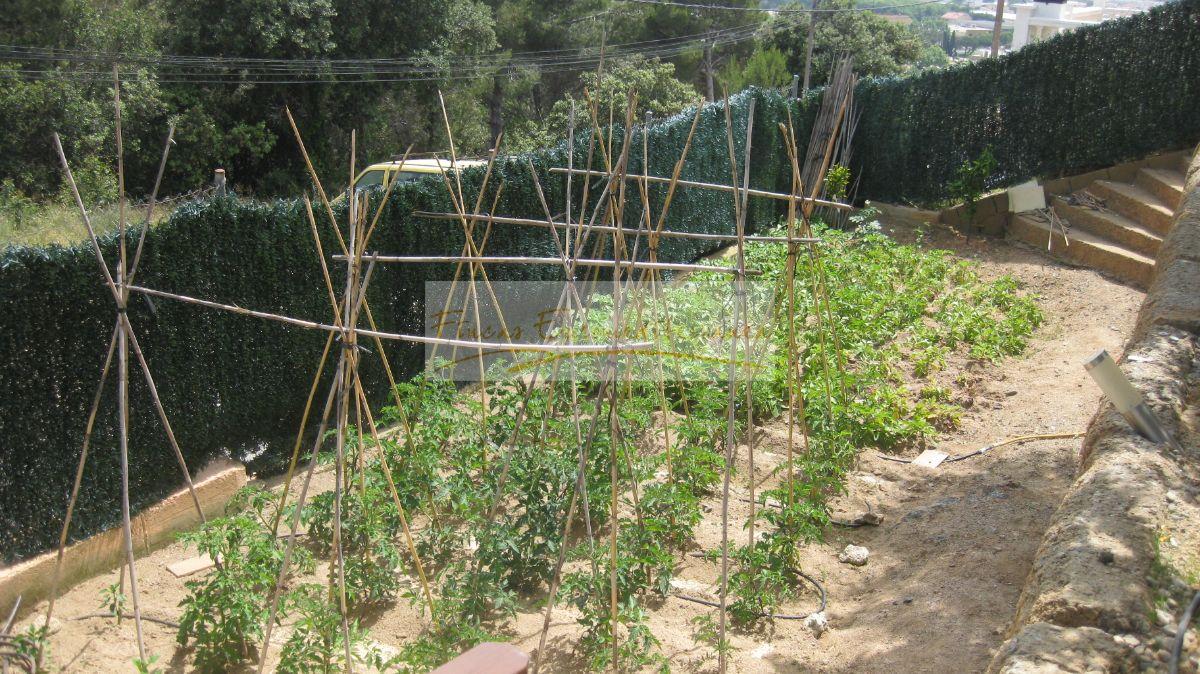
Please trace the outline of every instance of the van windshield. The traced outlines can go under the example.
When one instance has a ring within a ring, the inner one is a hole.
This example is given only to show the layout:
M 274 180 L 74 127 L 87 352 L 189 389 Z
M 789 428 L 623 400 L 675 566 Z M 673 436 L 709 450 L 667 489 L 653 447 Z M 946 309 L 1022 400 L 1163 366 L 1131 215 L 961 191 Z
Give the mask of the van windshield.
M 356 184 L 356 189 L 364 189 L 376 186 L 386 185 L 386 181 L 393 180 L 393 175 L 397 184 L 401 184 L 415 181 L 436 174 L 411 171 L 400 171 L 398 175 L 390 171 L 385 175 L 385 171 L 376 169 L 364 172 L 359 178 Z
M 356 184 L 356 188 L 362 189 L 383 184 L 384 174 L 384 170 L 370 170 L 361 175 Z

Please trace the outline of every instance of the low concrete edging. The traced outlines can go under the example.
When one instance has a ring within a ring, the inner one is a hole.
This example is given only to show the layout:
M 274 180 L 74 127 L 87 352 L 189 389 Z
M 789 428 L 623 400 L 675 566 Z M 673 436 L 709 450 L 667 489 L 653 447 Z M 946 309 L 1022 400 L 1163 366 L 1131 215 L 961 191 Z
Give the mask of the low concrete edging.
M 1181 447 L 1157 446 L 1142 437 L 1104 400 L 1085 435 L 1077 476 L 1042 541 L 1025 584 L 1006 641 L 995 655 L 988 672 L 999 673 L 1115 672 L 1154 669 L 1161 663 L 1162 648 L 1155 648 L 1154 604 L 1158 538 L 1168 521 L 1200 522 L 1200 491 L 1195 480 L 1200 462 L 1200 299 L 1200 149 L 1191 162 L 1183 200 L 1158 256 L 1155 276 L 1139 314 L 1138 323 L 1120 366 Z
M 183 488 L 131 519 L 135 556 L 143 556 L 174 541 L 175 534 L 196 527 L 200 521 L 190 494 Z M 64 592 L 78 582 L 118 567 L 125 559 L 124 539 L 121 527 L 114 527 L 65 548 L 59 591 Z M 39 601 L 48 598 L 54 579 L 57 551 L 51 551 L 0 570 L 0 606 L 6 613 L 19 596 L 22 602 L 19 616 L 27 615 Z M 247 483 L 245 468 L 238 465 L 227 468 L 195 484 L 197 495 L 206 518 L 222 515 L 231 497 Z

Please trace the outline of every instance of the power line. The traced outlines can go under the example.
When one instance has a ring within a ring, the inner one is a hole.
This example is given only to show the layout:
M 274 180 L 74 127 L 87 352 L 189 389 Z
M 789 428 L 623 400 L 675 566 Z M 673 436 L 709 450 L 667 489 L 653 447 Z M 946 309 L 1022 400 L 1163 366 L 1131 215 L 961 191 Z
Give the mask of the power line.
M 108 80 L 112 75 L 100 70 L 66 71 L 51 67 L 35 68 L 34 63 L 68 63 L 93 66 L 114 64 L 155 69 L 161 82 L 297 84 L 312 82 L 309 77 L 330 82 L 414 81 L 473 78 L 528 69 L 548 72 L 581 69 L 597 64 L 601 59 L 632 56 L 655 57 L 673 56 L 695 48 L 700 43 L 730 44 L 753 38 L 757 24 L 746 24 L 712 32 L 612 45 L 605 48 L 603 55 L 599 47 L 521 52 L 512 54 L 503 62 L 497 65 L 497 54 L 440 58 L 418 57 L 383 59 L 265 59 L 257 58 L 135 54 L 42 48 L 17 45 L 0 45 L 0 60 L 26 62 L 28 67 L 6 73 L 9 78 L 17 75 L 46 79 Z

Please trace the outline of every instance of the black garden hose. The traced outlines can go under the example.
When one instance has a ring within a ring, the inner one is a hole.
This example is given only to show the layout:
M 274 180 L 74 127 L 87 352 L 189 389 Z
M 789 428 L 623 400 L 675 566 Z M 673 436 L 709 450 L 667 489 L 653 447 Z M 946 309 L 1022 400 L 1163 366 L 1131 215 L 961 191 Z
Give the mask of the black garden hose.
M 1198 591 L 1193 598 L 1183 615 L 1177 628 L 1176 636 L 1172 650 L 1169 665 L 1169 674 L 1178 674 L 1180 662 L 1182 658 L 1182 653 L 1187 631 L 1190 625 L 1193 616 L 1200 604 L 1200 591 Z
M 756 617 L 784 620 L 802 620 L 816 613 L 823 613 L 827 605 L 827 598 L 826 591 L 822 584 L 812 577 L 800 570 L 792 568 L 790 570 L 806 580 L 818 590 L 820 597 L 820 605 L 818 611 L 804 614 L 778 614 L 763 612 L 756 612 Z M 676 593 L 671 593 L 673 597 L 683 600 L 715 608 L 721 608 L 719 603 Z M 704 553 L 693 553 L 693 556 L 704 557 Z M 730 610 L 727 605 L 726 611 Z
M 984 454 L 994 449 L 1012 444 L 1035 440 L 1061 439 L 1082 437 L 1084 433 L 1078 432 L 1066 433 L 1037 434 L 1020 436 L 991 444 L 971 452 L 962 455 L 950 456 L 942 461 L 946 463 L 956 462 Z M 905 464 L 912 464 L 913 460 L 894 457 L 877 453 L 877 457 L 888 461 Z

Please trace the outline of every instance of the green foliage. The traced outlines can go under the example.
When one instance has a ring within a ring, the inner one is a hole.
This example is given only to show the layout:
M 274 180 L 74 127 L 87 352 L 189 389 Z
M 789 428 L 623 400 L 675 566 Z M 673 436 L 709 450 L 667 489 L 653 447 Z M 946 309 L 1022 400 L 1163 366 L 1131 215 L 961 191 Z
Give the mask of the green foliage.
M 865 12 L 841 12 L 817 15 L 814 31 L 811 82 L 815 85 L 824 84 L 835 61 L 846 53 L 854 58 L 854 71 L 862 76 L 892 76 L 902 74 L 917 62 L 922 50 L 922 39 L 910 27 L 893 23 L 875 13 Z M 794 73 L 803 73 L 810 15 L 801 15 L 781 14 L 767 24 L 765 42 L 787 56 L 787 68 Z M 819 9 L 844 9 L 856 6 L 854 0 L 823 0 Z M 808 7 L 809 3 L 790 3 L 784 7 L 795 9 Z
M 119 583 L 113 583 L 101 589 L 100 596 L 101 601 L 100 608 L 113 615 L 118 616 L 124 612 L 127 599 L 126 595 L 121 591 Z
M 48 626 L 42 621 L 35 621 L 23 630 L 15 634 L 12 645 L 16 653 L 25 656 L 36 663 L 40 658 L 44 661 L 49 659 L 51 644 L 51 634 Z
M 290 674 L 334 674 L 345 670 L 345 642 L 342 627 L 342 617 L 329 600 L 326 589 L 317 585 L 307 584 L 301 586 L 291 593 L 291 612 L 296 618 L 291 635 L 280 652 L 278 671 Z M 352 658 L 356 647 L 366 636 L 354 620 L 349 626 Z
M 394 598 L 399 588 L 399 581 L 396 572 L 401 565 L 400 555 L 393 541 L 395 533 L 400 530 L 399 517 L 379 471 L 372 471 L 370 485 L 361 489 L 355 485 L 348 485 L 342 495 L 340 527 L 342 553 L 345 561 L 345 578 L 348 609 L 354 610 L 366 605 L 389 601 Z M 317 553 L 327 558 L 333 556 L 334 492 L 325 492 L 312 498 L 305 510 L 304 519 Z M 331 566 L 330 573 L 335 574 L 335 568 Z
M 153 654 L 144 659 L 140 658 L 134 658 L 133 663 L 135 670 L 139 674 L 162 674 L 167 670 L 160 666 L 155 666 L 161 656 Z
M 183 609 L 176 641 L 182 646 L 192 645 L 195 668 L 205 672 L 224 672 L 251 656 L 262 641 L 268 610 L 269 593 L 274 589 L 283 558 L 285 539 L 276 539 L 253 515 L 244 512 L 210 521 L 202 529 L 180 535 L 183 541 L 220 563 L 203 579 L 187 581 L 188 595 L 181 604 Z M 303 572 L 312 568 L 312 559 L 300 548 L 295 548 L 291 568 Z
M 0 364 L 0 380 L 10 382 L 8 399 L 0 411 L 0 430 L 14 443 L 40 449 L 0 453 L 0 550 L 7 560 L 41 551 L 56 542 L 75 463 L 114 316 L 112 302 L 99 279 L 92 250 L 80 245 L 45 249 L 10 247 L 0 253 L 0 309 L 10 316 Z M 216 455 L 255 456 L 253 471 L 280 471 L 293 449 L 295 428 L 313 373 L 304 363 L 315 363 L 325 335 L 164 300 L 132 299 L 129 312 L 190 469 L 197 471 Z M 294 316 L 327 319 L 329 308 L 302 203 L 291 201 L 260 202 L 229 197 L 184 204 L 148 233 L 138 280 L 148 286 Z M 462 251 L 462 229 L 453 224 L 413 218 L 413 210 L 453 211 L 444 186 L 435 179 L 400 186 L 391 195 L 373 242 L 379 249 L 399 254 L 450 255 Z M 120 521 L 114 380 L 104 393 L 71 534 L 82 537 Z M 131 490 L 135 511 L 181 486 L 180 474 L 141 376 L 131 378 Z M 450 279 L 453 266 L 390 268 L 373 279 L 368 296 L 375 319 L 384 329 L 421 334 L 425 281 Z M 704 107 L 683 178 L 711 182 L 729 179 L 724 116 L 719 106 Z M 733 206 L 725 194 L 689 189 L 675 193 L 668 228 L 729 233 Z M 765 120 L 778 119 L 786 105 L 778 94 L 751 91 L 732 98 L 737 155 L 744 144 L 746 110 L 752 97 L 758 100 L 754 152 L 774 157 L 780 147 L 780 134 Z M 491 185 L 505 184 L 497 212 L 540 217 L 542 210 L 523 156 L 498 161 Z M 693 120 L 687 112 L 650 128 L 650 173 L 669 175 Z M 487 250 L 496 255 L 557 255 L 545 230 L 512 227 L 494 231 Z M 565 145 L 530 155 L 549 204 L 565 204 L 565 184 L 547 169 L 566 164 Z M 390 343 L 385 347 L 398 377 L 410 376 L 421 369 L 423 350 L 410 344 Z M 711 241 L 664 240 L 658 254 L 662 261 L 689 261 L 712 250 Z M 561 268 L 503 267 L 488 271 L 493 280 L 560 279 Z M 364 385 L 373 404 L 383 403 L 387 384 L 375 358 L 364 359 Z M 403 498 L 422 493 L 422 472 L 394 470 Z M 775 220 L 775 204 L 760 199 L 750 205 L 750 229 Z M 752 187 L 776 185 L 781 168 L 765 161 L 752 169 Z M 582 131 L 576 138 L 574 165 L 586 165 L 589 140 Z M 409 458 L 429 472 L 437 448 L 423 443 L 420 455 Z M 338 246 L 326 221 L 319 222 L 325 252 Z M 470 171 L 463 178 L 472 202 L 482 172 Z M 116 260 L 116 238 L 111 233 L 101 240 L 107 260 Z M 438 498 L 463 499 L 472 490 L 447 488 Z M 654 186 L 649 194 L 657 205 L 665 198 L 666 186 Z M 640 211 L 631 199 L 625 222 L 636 222 Z M 582 185 L 576 180 L 574 204 L 582 200 Z M 641 158 L 635 158 L 630 171 L 641 171 Z M 597 151 L 591 167 L 603 167 Z M 129 232 L 131 247 L 140 232 Z
M 835 200 L 843 200 L 846 196 L 849 187 L 851 176 L 850 169 L 840 164 L 835 164 L 829 168 L 826 175 L 825 182 L 825 191 L 829 198 Z
M 969 222 L 974 222 L 977 206 L 977 201 L 987 188 L 987 183 L 996 171 L 997 163 L 990 148 L 985 147 L 981 153 L 974 159 L 968 159 L 959 168 L 955 179 L 948 184 L 947 190 L 951 197 L 964 203 Z
M 788 68 L 786 55 L 778 49 L 773 47 L 755 51 L 743 64 L 734 58 L 721 70 L 721 79 L 730 92 L 738 92 L 750 86 L 766 88 L 778 88 L 789 84 L 792 79 L 792 72 Z
M 696 642 L 701 643 L 709 647 L 713 651 L 704 657 L 703 662 L 718 658 L 723 654 L 727 656 L 732 653 L 732 646 L 729 640 L 720 638 L 719 630 L 715 620 L 711 614 L 704 614 L 693 617 L 689 622 L 694 626 L 693 638 Z
M 517 128 L 508 142 L 511 150 L 527 151 L 554 144 L 567 136 L 571 106 L 575 107 L 575 121 L 577 133 L 592 126 L 589 116 L 589 100 L 597 102 L 602 124 L 607 124 L 610 106 L 617 121 L 624 121 L 628 97 L 631 92 L 637 92 L 638 104 L 634 114 L 635 124 L 644 121 L 646 113 L 650 113 L 659 120 L 673 116 L 695 105 L 700 96 L 694 87 L 675 78 L 675 64 L 654 59 L 632 58 L 614 60 L 603 73 L 588 71 L 580 76 L 576 87 L 563 98 L 555 102 L 544 121 Z
M 856 102 L 864 112 L 855 134 L 855 171 L 863 177 L 858 194 L 869 199 L 892 202 L 937 203 L 947 197 L 946 186 L 954 180 L 965 157 L 974 157 L 990 146 L 998 167 L 988 187 L 1003 187 L 1036 177 L 1051 178 L 1101 168 L 1171 148 L 1192 147 L 1200 138 L 1200 118 L 1191 102 L 1200 97 L 1200 63 L 1194 57 L 1200 43 L 1195 27 L 1200 19 L 1200 1 L 1182 0 L 1161 5 L 1143 13 L 1067 32 L 1001 57 L 900 78 L 863 79 L 856 90 Z M 1068 80 L 1088 84 L 1067 95 L 1046 83 Z

